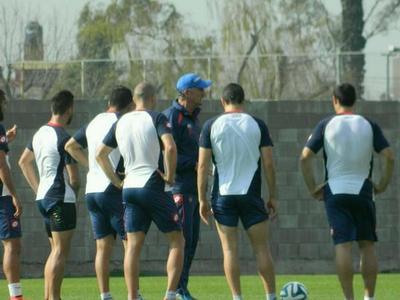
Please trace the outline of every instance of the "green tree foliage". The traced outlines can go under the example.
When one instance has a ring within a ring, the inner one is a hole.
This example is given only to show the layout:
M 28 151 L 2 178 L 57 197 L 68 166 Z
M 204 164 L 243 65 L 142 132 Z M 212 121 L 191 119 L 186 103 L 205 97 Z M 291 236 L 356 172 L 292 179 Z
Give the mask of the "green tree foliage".
M 318 52 L 328 52 L 335 44 L 327 37 L 336 32 L 338 27 L 334 19 L 329 17 L 324 6 L 317 1 L 305 0 L 292 1 L 288 0 L 275 1 L 271 0 L 258 0 L 248 1 L 233 0 L 221 2 L 213 2 L 213 11 L 221 22 L 221 43 L 220 52 L 232 55 L 244 55 L 224 64 L 226 74 L 231 74 L 230 80 L 234 80 L 243 84 L 248 92 L 249 97 L 254 98 L 285 99 L 308 98 L 313 99 L 326 93 L 328 87 L 334 80 L 334 60 L 330 61 L 327 66 L 323 59 L 314 55 Z
M 211 46 L 212 41 L 211 37 L 192 37 L 184 28 L 188 27 L 183 18 L 172 4 L 166 2 L 154 0 L 122 0 L 120 1 L 112 1 L 105 9 L 93 8 L 87 3 L 81 12 L 79 20 L 79 31 L 77 37 L 78 53 L 77 60 L 84 60 L 83 80 L 84 84 L 84 97 L 104 97 L 113 85 L 120 83 L 125 84 L 131 87 L 144 79 L 157 85 L 160 97 L 170 97 L 175 96 L 175 82 L 182 72 L 196 71 L 203 75 L 207 75 L 207 59 L 202 60 L 189 58 L 204 55 Z
M 353 82 L 362 96 L 363 88 L 365 59 L 363 55 L 335 55 L 341 52 L 362 52 L 365 48 L 366 43 L 371 37 L 385 32 L 396 24 L 400 11 L 400 0 L 369 1 L 365 0 L 341 0 L 342 12 L 338 17 L 328 12 L 326 5 L 328 0 L 282 0 L 278 1 L 268 0 L 259 0 L 245 1 L 237 0 L 215 1 L 209 0 L 211 10 L 220 22 L 221 33 L 218 51 L 222 54 L 243 56 L 223 63 L 224 69 L 223 81 L 228 75 L 229 80 L 234 80 L 243 84 L 251 98 L 290 99 L 307 99 L 322 98 L 329 95 L 331 86 L 339 79 Z M 366 6 L 368 10 L 364 13 Z

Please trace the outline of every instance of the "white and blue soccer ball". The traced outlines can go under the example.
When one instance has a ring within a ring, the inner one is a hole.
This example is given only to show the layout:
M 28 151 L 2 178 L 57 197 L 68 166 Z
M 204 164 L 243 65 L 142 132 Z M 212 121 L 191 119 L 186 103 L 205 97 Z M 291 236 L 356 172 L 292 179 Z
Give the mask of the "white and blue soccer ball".
M 308 294 L 307 290 L 303 284 L 299 282 L 287 282 L 283 287 L 280 292 L 280 300 L 307 300 L 308 298 Z

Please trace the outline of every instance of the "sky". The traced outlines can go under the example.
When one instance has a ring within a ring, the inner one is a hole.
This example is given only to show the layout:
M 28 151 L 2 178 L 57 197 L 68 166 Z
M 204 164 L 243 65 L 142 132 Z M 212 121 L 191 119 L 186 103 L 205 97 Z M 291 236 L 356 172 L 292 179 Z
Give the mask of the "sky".
M 19 3 L 19 6 L 24 6 L 30 12 L 33 19 L 42 20 L 41 24 L 47 22 L 44 20 L 54 20 L 54 15 L 57 10 L 63 12 L 61 16 L 66 27 L 76 32 L 76 22 L 83 6 L 88 2 L 95 7 L 105 7 L 111 0 L 25 0 L 0 0 L 0 4 L 7 4 L 11 1 Z M 213 22 L 209 20 L 209 13 L 207 5 L 209 0 L 161 0 L 174 4 L 180 13 L 184 15 L 187 20 L 206 30 L 216 30 L 213 26 Z M 386 52 L 388 49 L 388 45 L 395 44 L 396 42 L 400 44 L 400 31 L 398 29 L 391 31 L 387 34 L 376 37 L 369 41 L 366 48 L 366 52 Z M 341 7 L 339 0 L 322 0 L 330 11 L 336 14 L 340 14 Z M 376 0 L 366 0 L 365 11 L 368 11 Z
M 62 57 L 71 53 L 71 49 L 64 49 L 66 53 L 63 53 L 62 48 L 55 45 L 60 39 L 54 39 L 54 37 L 62 37 L 62 41 L 68 40 L 70 44 L 74 45 L 77 28 L 77 21 L 82 7 L 88 2 L 95 7 L 106 7 L 112 0 L 91 0 L 87 1 L 83 0 L 0 0 L 0 9 L 12 2 L 15 7 L 22 8 L 20 14 L 24 15 L 25 19 L 36 20 L 43 25 L 44 28 L 54 28 L 50 31 L 44 31 L 45 40 L 53 45 L 45 45 L 45 49 L 60 49 L 55 53 L 47 54 L 53 58 L 57 56 Z M 367 63 L 366 85 L 370 86 L 370 91 L 381 90 L 385 84 L 386 68 L 386 58 L 384 54 L 387 53 L 389 45 L 400 46 L 400 20 L 397 29 L 391 31 L 384 35 L 377 36 L 368 40 L 365 50 Z M 210 19 L 208 6 L 209 0 L 160 0 L 174 4 L 178 11 L 185 16 L 185 20 L 195 26 L 196 29 L 208 33 L 216 30 L 216 22 Z M 340 15 L 341 7 L 339 0 L 322 0 L 330 12 L 336 15 Z M 369 10 L 376 0 L 365 0 L 365 13 Z M 53 24 L 59 24 L 55 30 Z

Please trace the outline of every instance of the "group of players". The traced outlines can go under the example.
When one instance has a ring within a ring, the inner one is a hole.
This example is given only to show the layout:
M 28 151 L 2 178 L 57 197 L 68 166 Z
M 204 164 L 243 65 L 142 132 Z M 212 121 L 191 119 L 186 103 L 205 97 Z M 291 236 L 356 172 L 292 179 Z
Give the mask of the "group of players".
M 56 94 L 51 101 L 52 118 L 37 131 L 19 159 L 19 166 L 36 196 L 38 209 L 44 218 L 51 249 L 44 271 L 44 299 L 59 300 L 64 270 L 76 221 L 75 203 L 79 187 L 77 162 L 88 169 L 86 184 L 86 202 L 92 223 L 96 246 L 95 267 L 101 300 L 113 300 L 109 286 L 109 263 L 116 236 L 120 236 L 125 247 L 124 272 L 129 300 L 144 299 L 139 291 L 139 261 L 146 234 L 152 221 L 166 236 L 169 243 L 167 266 L 168 281 L 164 300 L 194 300 L 188 289 L 189 270 L 194 256 L 199 235 L 200 218 L 207 224 L 213 214 L 221 242 L 224 258 L 224 270 L 234 300 L 242 299 L 241 293 L 238 248 L 238 224 L 239 218 L 248 235 L 256 257 L 258 272 L 263 283 L 267 300 L 275 300 L 275 276 L 272 258 L 268 243 L 268 221 L 277 215 L 275 173 L 272 152 L 273 145 L 266 123 L 245 112 L 245 93 L 240 85 L 233 83 L 227 85 L 222 92 L 221 101 L 224 113 L 207 121 L 201 129 L 198 118 L 205 91 L 213 83 L 189 72 L 178 79 L 176 86 L 179 96 L 168 109 L 161 113 L 155 111 L 157 89 L 151 84 L 143 82 L 136 86 L 133 93 L 127 87 L 119 86 L 112 90 L 106 112 L 101 113 L 70 137 L 64 128 L 71 122 L 73 114 L 73 95 L 65 90 Z M 301 155 L 301 168 L 308 188 L 315 199 L 324 200 L 335 247 L 339 279 L 346 299 L 353 300 L 351 242 L 358 241 L 361 255 L 361 271 L 364 279 L 366 300 L 374 299 L 377 265 L 374 243 L 377 239 L 373 195 L 384 191 L 389 183 L 393 169 L 393 154 L 379 126 L 365 118 L 353 112 L 356 96 L 354 88 L 348 84 L 341 84 L 334 89 L 332 101 L 336 114 L 320 122 L 308 140 Z M 8 144 L 17 136 L 15 126 L 7 131 L 0 125 L 0 178 L 2 182 L 0 217 L 0 235 L 5 249 L 3 261 L 4 272 L 9 283 L 10 300 L 23 299 L 19 276 L 19 261 L 21 229 L 19 219 L 21 208 L 7 163 Z M 320 149 L 324 150 L 326 181 L 318 186 L 312 171 L 312 159 Z M 383 174 L 377 185 L 371 181 L 372 155 L 374 150 L 385 158 Z M 212 169 L 214 180 L 210 207 L 207 197 L 207 180 Z M 265 175 L 268 195 L 265 201 L 261 197 L 261 177 Z M 4 112 L 5 94 L 0 93 L 1 112 Z M 39 177 L 35 173 L 34 161 L 37 166 Z

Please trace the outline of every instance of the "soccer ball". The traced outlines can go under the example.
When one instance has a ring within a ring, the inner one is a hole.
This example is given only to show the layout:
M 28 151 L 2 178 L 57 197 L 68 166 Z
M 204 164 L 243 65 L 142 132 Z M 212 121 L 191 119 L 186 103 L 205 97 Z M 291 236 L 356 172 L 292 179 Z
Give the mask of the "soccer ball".
M 307 291 L 305 287 L 302 283 L 298 282 L 289 282 L 284 285 L 280 292 L 280 300 L 306 300 L 308 299 L 308 295 Z

